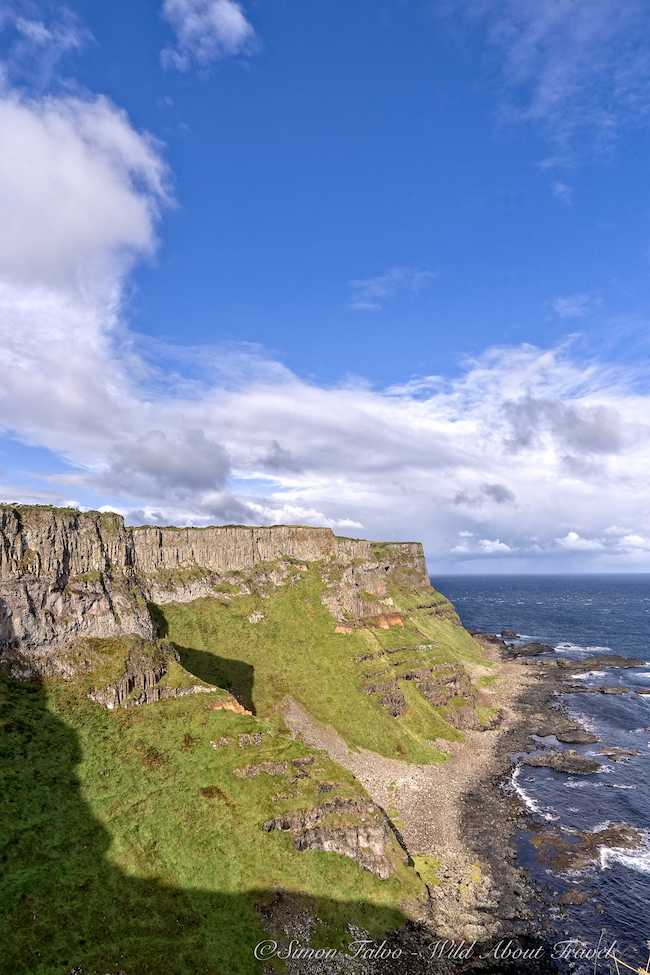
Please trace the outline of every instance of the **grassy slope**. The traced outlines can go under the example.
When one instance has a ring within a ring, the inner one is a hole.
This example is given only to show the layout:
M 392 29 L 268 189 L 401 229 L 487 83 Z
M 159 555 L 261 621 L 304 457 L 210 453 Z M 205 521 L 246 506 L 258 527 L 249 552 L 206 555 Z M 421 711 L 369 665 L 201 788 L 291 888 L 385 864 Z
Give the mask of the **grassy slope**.
M 67 975 L 77 965 L 85 975 L 122 971 L 129 975 L 245 975 L 259 971 L 250 947 L 266 936 L 259 910 L 282 893 L 293 916 L 304 908 L 320 920 L 312 942 L 328 945 L 344 943 L 349 922 L 376 935 L 401 924 L 424 891 L 416 872 L 398 863 L 390 881 L 381 881 L 339 854 L 295 851 L 287 834 L 262 832 L 260 823 L 290 809 L 311 807 L 334 796 L 348 797 L 363 794 L 355 779 L 319 752 L 309 777 L 291 782 L 292 774 L 241 779 L 234 775 L 235 767 L 304 756 L 310 751 L 282 733 L 276 707 L 287 694 L 296 698 L 316 717 L 335 726 L 350 744 L 422 763 L 443 757 L 428 744 L 432 738 L 460 736 L 406 679 L 399 682 L 410 704 L 404 717 L 394 719 L 363 686 L 389 662 L 391 672 L 432 661 L 485 662 L 472 639 L 443 611 L 439 617 L 419 608 L 418 596 L 395 591 L 395 604 L 407 613 L 405 628 L 334 634 L 335 622 L 320 601 L 322 582 L 314 566 L 295 584 L 221 603 L 210 599 L 165 607 L 160 619 L 181 651 L 183 665 L 194 675 L 217 686 L 231 686 L 243 702 L 254 705 L 257 717 L 212 710 L 213 695 L 170 701 L 129 711 L 107 712 L 85 698 L 89 685 L 114 675 L 121 650 L 113 641 L 91 641 L 91 651 L 103 653 L 100 671 L 73 684 L 0 685 L 0 791 L 7 799 L 0 814 L 0 942 L 4 950 L 0 972 L 15 975 Z M 212 749 L 209 741 L 259 730 L 267 732 L 262 747 Z M 179 687 L 189 681 L 180 666 L 166 680 Z M 358 657 L 400 647 L 400 653 L 362 661 Z M 247 619 L 256 609 L 265 619 L 253 625 Z M 318 792 L 322 782 L 335 783 L 334 792 Z M 424 642 L 433 644 L 431 651 L 414 649 Z
M 408 680 L 400 683 L 410 705 L 404 716 L 394 719 L 376 698 L 366 693 L 363 686 L 375 678 L 379 680 L 398 676 L 391 665 L 400 661 L 399 655 L 359 662 L 359 657 L 389 648 L 405 647 L 400 660 L 412 667 L 441 661 L 485 663 L 481 650 L 468 634 L 449 618 L 435 617 L 408 607 L 409 595 L 394 593 L 395 603 L 408 611 L 405 628 L 361 629 L 349 634 L 336 634 L 333 617 L 321 602 L 322 583 L 316 567 L 312 567 L 297 583 L 276 589 L 267 599 L 254 594 L 223 604 L 211 599 L 161 607 L 166 634 L 179 648 L 185 667 L 208 681 L 231 687 L 240 700 L 252 704 L 259 715 L 267 717 L 275 713 L 284 696 L 292 696 L 318 719 L 334 726 L 351 746 L 364 747 L 388 756 L 421 763 L 444 759 L 429 743 L 434 738 L 458 739 L 459 733 L 445 721 L 440 710 L 428 706 Z M 247 620 L 253 611 L 264 613 L 264 620 L 254 625 Z M 424 642 L 433 643 L 433 649 L 422 652 L 413 649 Z M 195 657 L 200 650 L 200 663 Z
M 0 944 L 4 945 L 0 971 L 20 975 L 66 975 L 78 964 L 86 975 L 122 971 L 130 975 L 245 973 L 257 971 L 250 947 L 265 936 L 255 905 L 270 900 L 276 888 L 306 904 L 322 923 L 316 939 L 328 945 L 339 943 L 349 921 L 378 933 L 403 922 L 401 906 L 424 893 L 415 871 L 399 864 L 391 881 L 381 881 L 341 855 L 295 851 L 287 834 L 262 832 L 261 822 L 291 808 L 309 808 L 323 801 L 319 783 L 335 783 L 333 795 L 348 797 L 362 794 L 354 779 L 319 752 L 309 777 L 290 783 L 291 774 L 241 779 L 233 775 L 236 767 L 303 756 L 310 753 L 271 723 L 210 709 L 211 699 L 203 696 L 111 713 L 89 702 L 75 686 L 60 684 L 42 686 L 1 684 L 0 787 L 5 798 L 0 826 Z M 262 747 L 242 748 L 236 743 L 214 750 L 209 741 L 257 730 L 268 732 Z M 272 801 L 276 793 L 288 793 L 286 800 Z

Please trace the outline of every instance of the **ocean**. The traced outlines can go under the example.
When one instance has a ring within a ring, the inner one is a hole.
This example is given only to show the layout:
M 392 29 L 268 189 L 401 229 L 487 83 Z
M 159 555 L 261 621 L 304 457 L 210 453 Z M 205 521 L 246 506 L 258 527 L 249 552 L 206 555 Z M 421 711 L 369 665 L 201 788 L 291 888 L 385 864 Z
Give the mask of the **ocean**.
M 569 775 L 545 768 L 519 767 L 511 783 L 533 815 L 533 828 L 519 837 L 518 858 L 546 894 L 549 906 L 545 912 L 550 944 L 575 939 L 604 950 L 616 941 L 618 955 L 630 964 L 645 966 L 650 953 L 650 699 L 634 692 L 650 689 L 650 575 L 593 576 L 552 576 L 432 577 L 432 583 L 453 602 L 466 628 L 495 634 L 508 627 L 523 637 L 546 642 L 554 648 L 552 655 L 578 659 L 605 653 L 639 657 L 645 665 L 634 669 L 595 669 L 579 679 L 582 686 L 618 685 L 629 690 L 619 696 L 599 694 L 572 694 L 563 696 L 570 713 L 601 739 L 599 745 L 567 746 L 589 755 L 604 747 L 616 746 L 639 753 L 625 761 L 604 761 L 603 769 L 594 775 Z M 557 831 L 570 841 L 578 832 L 595 831 L 615 823 L 624 823 L 641 830 L 643 838 L 636 850 L 600 848 L 597 861 L 583 870 L 559 873 L 538 857 L 533 841 L 541 830 Z M 611 960 L 574 959 L 560 963 L 560 969 L 584 975 L 617 970 Z M 559 898 L 569 893 L 586 899 L 581 905 L 559 907 Z

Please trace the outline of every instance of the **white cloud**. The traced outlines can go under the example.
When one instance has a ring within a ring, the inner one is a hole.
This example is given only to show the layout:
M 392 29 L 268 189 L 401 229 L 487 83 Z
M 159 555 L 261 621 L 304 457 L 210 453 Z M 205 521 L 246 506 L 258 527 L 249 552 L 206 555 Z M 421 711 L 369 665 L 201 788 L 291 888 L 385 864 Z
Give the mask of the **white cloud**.
M 586 317 L 600 303 L 597 297 L 588 293 L 576 293 L 563 296 L 558 296 L 552 303 L 553 309 L 558 317 L 565 319 L 580 319 Z
M 155 244 L 155 225 L 161 204 L 166 201 L 166 170 L 154 140 L 133 129 L 126 115 L 104 98 L 89 100 L 71 97 L 28 100 L 10 92 L 0 99 L 0 184 L 3 202 L 2 227 L 0 234 L 0 271 L 3 281 L 56 289 L 76 290 L 93 287 L 98 280 L 113 285 L 135 257 L 152 254 Z
M 488 555 L 503 554 L 508 554 L 512 552 L 512 548 L 507 544 L 498 539 L 481 539 L 479 542 L 480 549 Z
M 455 12 L 484 27 L 492 50 L 496 52 L 510 99 L 504 110 L 510 118 L 539 124 L 554 145 L 555 155 L 581 154 L 589 148 L 599 150 L 609 147 L 623 127 L 647 124 L 650 106 L 650 56 L 646 45 L 639 43 L 639 38 L 646 36 L 650 22 L 650 9 L 644 0 L 567 0 L 481 0 L 473 4 L 452 5 Z
M 43 87 L 49 82 L 58 63 L 66 55 L 80 50 L 93 40 L 92 35 L 70 8 L 62 4 L 41 4 L 38 18 L 34 17 L 34 5 L 24 0 L 5 0 L 0 6 L 0 32 L 4 32 L 4 72 L 6 79 L 10 76 L 27 80 L 32 88 Z
M 386 301 L 401 293 L 416 294 L 431 284 L 436 275 L 433 271 L 414 267 L 402 266 L 395 266 L 377 276 L 349 281 L 351 296 L 348 307 L 358 311 L 377 311 L 382 309 Z
M 622 547 L 626 549 L 650 551 L 650 538 L 638 534 L 632 533 L 624 536 L 621 543 Z
M 177 43 L 176 48 L 167 48 L 161 53 L 164 66 L 187 70 L 194 64 L 204 67 L 218 60 L 246 53 L 250 48 L 255 36 L 254 29 L 247 19 L 241 4 L 232 0 L 163 0 L 163 15 L 176 33 Z
M 328 388 L 302 378 L 254 348 L 175 349 L 143 342 L 128 329 L 121 295 L 134 261 L 148 258 L 155 250 L 158 218 L 169 199 L 166 170 L 159 145 L 133 127 L 126 116 L 106 100 L 63 97 L 28 100 L 6 91 L 0 98 L 0 194 L 6 202 L 0 234 L 0 431 L 24 444 L 47 449 L 68 466 L 66 473 L 2 487 L 6 498 L 23 494 L 119 507 L 133 520 L 205 523 L 209 521 L 292 521 L 321 524 L 378 538 L 421 538 L 438 565 L 494 559 L 509 567 L 650 567 L 650 555 L 641 542 L 650 536 L 647 477 L 650 460 L 650 396 L 633 369 L 576 359 L 570 346 L 547 349 L 524 346 L 491 348 L 448 380 L 433 376 L 378 390 L 362 380 Z
M 563 538 L 556 539 L 561 548 L 571 551 L 576 551 L 580 552 L 601 550 L 603 547 L 603 543 L 597 539 L 585 538 L 578 533 L 572 530 L 567 533 Z

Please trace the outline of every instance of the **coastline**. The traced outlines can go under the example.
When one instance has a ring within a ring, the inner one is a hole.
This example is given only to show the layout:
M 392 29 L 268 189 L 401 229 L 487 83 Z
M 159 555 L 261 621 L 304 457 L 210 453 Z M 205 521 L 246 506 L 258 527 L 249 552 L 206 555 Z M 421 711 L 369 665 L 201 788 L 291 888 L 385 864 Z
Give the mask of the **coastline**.
M 428 884 L 431 910 L 385 940 L 389 950 L 401 950 L 399 965 L 389 958 L 364 960 L 363 966 L 343 970 L 374 973 L 398 971 L 406 973 L 520 972 L 523 952 L 528 952 L 525 969 L 532 973 L 556 972 L 545 949 L 537 907 L 542 896 L 516 861 L 515 833 L 529 824 L 530 813 L 515 791 L 506 787 L 516 763 L 513 755 L 531 750 L 531 736 L 542 719 L 549 725 L 555 720 L 569 724 L 551 705 L 556 695 L 556 683 L 536 662 L 506 655 L 496 641 L 487 639 L 484 644 L 493 662 L 490 705 L 498 709 L 502 718 L 494 729 L 464 732 L 464 742 L 450 744 L 447 761 L 433 765 L 410 765 L 361 750 L 352 752 L 334 730 L 322 725 L 291 700 L 286 703 L 283 716 L 289 728 L 312 746 L 322 748 L 360 780 L 374 801 L 396 818 L 400 834 L 411 856 L 429 856 L 441 864 L 435 883 Z M 495 958 L 494 951 L 508 942 L 513 957 Z M 441 955 L 431 960 L 438 944 Z M 487 674 L 487 668 L 477 668 L 477 674 Z M 467 958 L 462 954 L 474 945 Z

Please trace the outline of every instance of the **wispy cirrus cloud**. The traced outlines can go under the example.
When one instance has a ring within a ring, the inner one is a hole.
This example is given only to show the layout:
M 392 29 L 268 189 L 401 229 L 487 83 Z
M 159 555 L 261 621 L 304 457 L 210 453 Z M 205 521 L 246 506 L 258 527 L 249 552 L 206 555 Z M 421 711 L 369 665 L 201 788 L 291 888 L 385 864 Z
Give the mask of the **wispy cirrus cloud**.
M 248 20 L 241 4 L 235 0 L 163 0 L 163 15 L 176 34 L 176 45 L 163 50 L 161 57 L 163 66 L 185 71 L 194 65 L 202 69 L 221 59 L 245 54 L 251 50 L 255 37 L 254 28 Z
M 581 292 L 567 295 L 559 296 L 552 301 L 552 307 L 556 315 L 562 319 L 582 319 L 586 317 L 600 305 L 600 298 L 596 295 L 585 292 Z
M 646 46 L 638 44 L 638 38 L 646 34 L 650 25 L 650 9 L 644 0 L 629 0 L 622 4 L 612 0 L 554 0 L 548 3 L 537 0 L 484 0 L 470 7 L 486 26 L 490 42 L 502 57 L 503 74 L 513 96 L 510 107 L 512 116 L 541 124 L 550 140 L 560 148 L 576 150 L 576 139 L 588 138 L 593 149 L 609 146 L 623 127 L 647 122 L 650 115 L 650 57 Z
M 3 61 L 0 65 L 6 78 L 13 80 L 28 80 L 31 88 L 43 88 L 50 82 L 58 64 L 67 54 L 81 50 L 93 40 L 92 35 L 74 11 L 64 4 L 41 3 L 36 16 L 34 5 L 23 0 L 6 0 L 0 6 L 0 30 L 5 36 L 5 53 Z
M 393 266 L 381 274 L 371 277 L 356 279 L 349 282 L 351 293 L 349 307 L 357 311 L 380 311 L 388 301 L 402 294 L 415 295 L 430 285 L 436 276 L 436 272 L 428 269 L 410 266 Z

